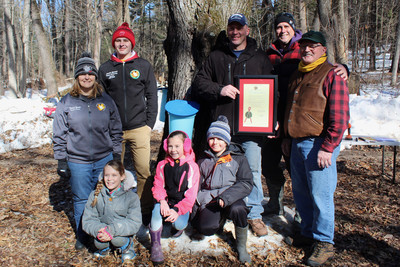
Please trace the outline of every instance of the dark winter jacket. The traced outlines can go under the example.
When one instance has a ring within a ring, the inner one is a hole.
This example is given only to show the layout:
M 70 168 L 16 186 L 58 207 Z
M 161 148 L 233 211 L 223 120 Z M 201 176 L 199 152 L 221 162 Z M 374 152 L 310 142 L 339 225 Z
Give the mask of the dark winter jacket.
M 104 94 L 92 99 L 81 95 L 78 97 L 73 97 L 69 94 L 65 95 L 60 101 L 57 106 L 53 124 L 54 159 L 64 159 L 77 163 L 89 163 L 97 161 L 107 156 L 111 153 L 121 154 L 122 132 L 122 128 L 119 114 L 115 104 L 109 95 Z
M 107 93 L 111 96 L 117 105 L 124 131 L 138 128 L 146 125 L 153 129 L 155 123 L 158 110 L 157 91 L 157 87 L 153 69 L 150 63 L 144 59 L 136 57 L 125 62 L 116 61 L 113 57 L 101 65 L 99 69 L 99 81 L 105 89 Z
M 289 80 L 291 76 L 297 69 L 301 58 L 300 49 L 298 42 L 301 39 L 302 35 L 301 31 L 296 30 L 294 35 L 287 49 L 284 50 L 280 48 L 280 44 L 279 40 L 277 40 L 269 46 L 266 52 L 270 60 L 274 67 L 274 71 L 278 76 L 278 89 L 279 93 L 278 116 L 277 118 L 281 125 L 283 125 L 283 117 L 284 117 L 287 95 Z
M 218 199 L 223 199 L 225 206 L 229 206 L 238 200 L 242 199 L 249 195 L 253 187 L 253 176 L 248 162 L 240 145 L 233 143 L 232 142 L 227 151 L 224 152 L 220 157 L 216 157 L 214 153 L 210 150 L 206 151 L 206 158 L 199 160 L 200 176 L 200 186 L 195 205 L 194 212 L 205 207 L 205 205 L 213 201 L 218 201 Z
M 132 187 L 135 183 L 133 175 L 128 171 L 125 172 L 126 177 L 120 189 L 111 196 L 107 188 L 104 186 L 99 193 L 96 205 L 94 207 L 90 206 L 94 199 L 94 190 L 90 195 L 86 204 L 82 220 L 82 224 L 83 230 L 93 237 L 97 236 L 99 230 L 107 226 L 107 231 L 113 236 L 131 236 L 137 233 L 141 225 L 142 221 L 139 196 L 132 191 Z M 103 175 L 101 174 L 98 179 L 101 180 Z
M 191 94 L 192 100 L 200 103 L 200 110 L 197 116 L 196 121 L 202 124 L 197 126 L 203 126 L 199 129 L 206 131 L 211 123 L 217 119 L 218 115 L 225 115 L 228 119 L 232 130 L 235 117 L 235 100 L 228 97 L 224 97 L 220 95 L 221 89 L 225 86 L 230 84 L 236 87 L 235 76 L 240 75 L 270 75 L 273 68 L 265 52 L 257 48 L 256 41 L 248 36 L 246 49 L 237 58 L 230 48 L 228 42 L 224 43 L 221 47 L 214 51 L 212 51 L 194 80 Z

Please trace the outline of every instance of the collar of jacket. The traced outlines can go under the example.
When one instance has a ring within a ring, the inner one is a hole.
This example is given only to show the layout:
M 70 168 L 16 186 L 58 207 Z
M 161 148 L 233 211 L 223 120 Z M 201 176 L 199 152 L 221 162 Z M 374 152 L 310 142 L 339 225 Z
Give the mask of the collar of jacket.
M 242 53 L 241 55 L 250 55 L 254 54 L 257 50 L 257 44 L 256 40 L 252 38 L 247 36 L 247 40 L 246 38 L 247 43 L 246 47 Z M 227 53 L 235 57 L 237 56 L 232 52 L 232 51 L 230 47 L 230 42 L 226 42 L 223 49 L 224 49 L 225 53 Z
M 132 51 L 132 53 L 133 55 L 129 58 L 128 59 L 123 61 L 119 59 L 116 55 L 116 53 L 114 53 L 112 54 L 110 59 L 111 61 L 119 63 L 130 62 L 137 58 L 139 58 L 136 52 L 134 51 Z

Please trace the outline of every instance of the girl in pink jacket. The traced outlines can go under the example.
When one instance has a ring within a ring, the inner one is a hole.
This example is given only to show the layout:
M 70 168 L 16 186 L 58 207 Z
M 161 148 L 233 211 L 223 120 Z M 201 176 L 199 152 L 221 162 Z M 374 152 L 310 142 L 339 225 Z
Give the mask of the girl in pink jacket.
M 156 264 L 163 263 L 164 259 L 160 241 L 164 222 L 171 223 L 173 228 L 177 230 L 173 237 L 179 237 L 188 224 L 189 216 L 197 196 L 199 181 L 199 168 L 195 161 L 195 156 L 191 146 L 191 141 L 187 134 L 181 131 L 173 131 L 164 141 L 164 149 L 167 154 L 166 158 L 158 163 L 154 180 L 152 191 L 156 203 L 152 212 L 152 216 L 150 225 L 151 245 L 151 260 Z

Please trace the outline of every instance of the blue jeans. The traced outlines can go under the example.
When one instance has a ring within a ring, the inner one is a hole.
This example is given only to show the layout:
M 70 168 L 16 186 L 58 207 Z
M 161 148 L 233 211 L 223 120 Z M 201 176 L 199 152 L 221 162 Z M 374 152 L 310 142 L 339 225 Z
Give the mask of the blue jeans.
M 247 141 L 240 144 L 245 152 L 245 156 L 249 163 L 253 176 L 253 181 L 254 185 L 252 190 L 250 194 L 249 194 L 247 198 L 246 205 L 250 208 L 250 212 L 248 215 L 248 219 L 261 219 L 262 215 L 261 214 L 264 210 L 261 204 L 264 198 L 262 185 L 261 178 L 261 148 L 256 142 L 252 141 Z
M 159 230 L 163 223 L 163 218 L 160 211 L 160 203 L 156 203 L 153 209 L 152 213 L 151 222 L 150 226 L 153 231 L 155 231 Z M 176 221 L 172 223 L 172 226 L 177 230 L 184 230 L 187 226 L 189 218 L 189 212 L 186 212 L 188 213 L 178 216 L 178 217 Z
M 77 237 L 80 241 L 84 241 L 85 236 L 86 236 L 82 229 L 81 220 L 82 215 L 87 201 L 90 194 L 96 187 L 100 173 L 102 172 L 104 167 L 107 162 L 113 159 L 112 152 L 107 157 L 92 163 L 87 164 L 68 162 L 68 166 L 71 172 L 71 176 L 70 181 L 71 189 L 73 196 L 74 214 L 75 224 L 76 222 Z
M 333 240 L 334 236 L 334 227 L 335 223 L 334 218 L 334 194 L 337 183 L 337 176 L 336 159 L 340 151 L 340 145 L 333 151 L 331 160 L 332 164 L 330 167 L 322 169 L 318 167 L 317 160 L 317 156 L 324 139 L 319 137 L 317 138 L 305 138 L 293 139 L 291 153 L 291 173 L 293 197 L 298 211 L 301 217 L 301 233 L 305 236 L 319 241 L 328 242 L 334 244 Z

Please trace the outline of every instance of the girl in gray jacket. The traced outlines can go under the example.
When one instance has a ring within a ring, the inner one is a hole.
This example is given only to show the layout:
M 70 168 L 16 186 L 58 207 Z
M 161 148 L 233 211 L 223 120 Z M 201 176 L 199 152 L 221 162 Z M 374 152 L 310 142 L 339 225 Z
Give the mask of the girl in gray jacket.
M 127 259 L 133 259 L 136 255 L 134 251 L 132 236 L 137 233 L 142 222 L 142 219 L 138 195 L 131 190 L 136 184 L 134 177 L 129 171 L 125 171 L 123 165 L 120 161 L 112 160 L 105 165 L 102 175 L 100 174 L 98 183 L 96 188 L 90 195 L 84 211 L 82 223 L 84 231 L 94 237 L 94 244 L 98 250 L 93 254 L 97 257 L 103 257 L 109 254 L 112 249 L 116 249 L 121 255 L 122 262 Z

